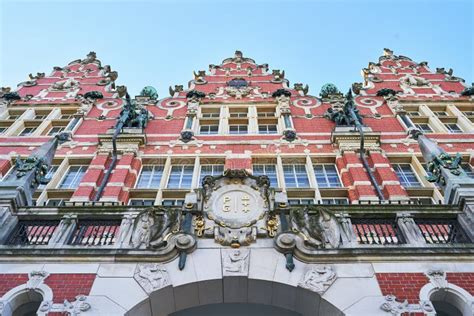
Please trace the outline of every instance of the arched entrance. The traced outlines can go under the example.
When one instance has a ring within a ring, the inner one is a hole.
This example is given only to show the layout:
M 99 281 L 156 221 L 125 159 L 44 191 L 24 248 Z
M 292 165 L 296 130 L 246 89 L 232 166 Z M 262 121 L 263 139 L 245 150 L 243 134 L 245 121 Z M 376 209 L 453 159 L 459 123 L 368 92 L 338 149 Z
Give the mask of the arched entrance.
M 233 316 L 241 315 L 250 316 L 264 315 L 291 316 L 307 315 L 316 316 L 320 315 L 331 316 L 341 316 L 345 314 L 323 298 L 317 293 L 307 289 L 277 282 L 254 279 L 243 277 L 225 277 L 221 279 L 201 281 L 185 284 L 176 287 L 169 285 L 149 294 L 148 298 L 142 301 L 127 311 L 126 315 L 155 316 L 167 315 L 178 316 L 205 315 L 210 316 L 223 314 Z M 192 292 L 199 292 L 197 299 Z

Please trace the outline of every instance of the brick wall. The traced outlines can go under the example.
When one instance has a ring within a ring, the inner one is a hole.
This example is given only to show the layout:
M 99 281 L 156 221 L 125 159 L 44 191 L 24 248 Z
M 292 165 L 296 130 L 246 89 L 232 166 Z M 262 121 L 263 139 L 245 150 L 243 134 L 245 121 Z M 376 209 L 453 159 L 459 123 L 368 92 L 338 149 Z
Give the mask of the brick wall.
M 46 278 L 45 282 L 52 290 L 54 294 L 53 299 L 55 303 L 62 303 L 66 299 L 70 301 L 74 301 L 77 295 L 87 295 L 89 294 L 96 276 L 95 274 L 51 274 Z M 10 290 L 20 285 L 25 284 L 28 280 L 28 274 L 0 274 L 0 296 L 2 296 Z

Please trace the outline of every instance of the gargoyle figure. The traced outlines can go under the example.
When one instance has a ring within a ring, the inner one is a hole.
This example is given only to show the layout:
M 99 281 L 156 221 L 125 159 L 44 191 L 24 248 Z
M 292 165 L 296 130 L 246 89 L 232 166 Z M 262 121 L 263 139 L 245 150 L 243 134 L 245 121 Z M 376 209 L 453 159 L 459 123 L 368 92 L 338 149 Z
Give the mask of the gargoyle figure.
M 34 75 L 30 73 L 29 76 L 29 77 L 31 80 L 44 78 L 45 77 L 45 73 L 40 73 L 38 72 L 34 77 Z
M 131 243 L 134 248 L 138 248 L 143 245 L 147 248 L 159 248 L 167 244 L 166 238 L 169 233 L 172 232 L 175 227 L 179 225 L 179 216 L 178 211 L 173 209 L 169 210 L 161 210 L 164 214 L 157 214 L 157 209 L 150 207 L 138 214 L 138 215 L 134 222 Z
M 274 77 L 272 81 L 275 82 L 280 82 L 284 79 L 285 75 L 285 71 L 275 70 L 273 70 L 272 73 L 273 77 Z
M 340 225 L 336 217 L 328 210 L 322 207 L 315 208 L 316 214 L 308 214 L 308 208 L 291 210 L 290 216 L 293 227 L 294 230 L 303 235 L 306 245 L 317 248 L 327 248 L 328 246 L 332 248 L 337 248 L 340 243 L 341 234 L 340 229 Z
M 19 157 L 17 159 L 15 163 L 14 169 L 16 170 L 16 175 L 18 179 L 24 176 L 31 170 L 35 169 L 35 176 L 32 183 L 31 182 L 31 187 L 42 184 L 47 184 L 49 180 L 45 177 L 48 171 L 48 166 L 43 159 L 35 156 L 31 156 L 23 160 Z
M 199 73 L 193 72 L 195 80 L 195 82 L 199 84 L 206 83 L 206 80 L 203 78 L 207 75 L 206 74 L 204 70 L 201 70 L 197 72 Z
M 304 94 L 302 95 L 307 95 L 307 94 L 309 91 L 309 85 L 306 84 L 304 87 L 302 83 L 295 83 L 294 85 L 294 89 L 299 92 L 301 91 Z
M 89 52 L 86 57 L 86 58 L 81 61 L 81 64 L 86 64 L 91 63 L 95 61 L 96 61 L 96 53 L 94 52 Z
M 169 90 L 170 96 L 172 96 L 172 98 L 175 94 L 176 93 L 182 92 L 183 90 L 183 85 L 175 85 L 174 90 L 170 85 Z

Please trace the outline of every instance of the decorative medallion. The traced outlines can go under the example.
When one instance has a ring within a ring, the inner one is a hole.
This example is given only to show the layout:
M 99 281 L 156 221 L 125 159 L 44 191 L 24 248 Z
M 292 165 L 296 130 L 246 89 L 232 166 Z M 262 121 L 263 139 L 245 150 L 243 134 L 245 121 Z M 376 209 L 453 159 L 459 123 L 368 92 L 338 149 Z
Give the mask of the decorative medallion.
M 195 230 L 205 235 L 214 235 L 215 240 L 221 244 L 237 248 L 243 245 L 248 245 L 256 240 L 258 234 L 263 234 L 267 235 L 267 219 L 270 208 L 270 194 L 269 187 L 270 183 L 268 177 L 264 176 L 254 176 L 250 175 L 244 170 L 226 170 L 224 175 L 216 177 L 208 176 L 204 178 L 202 183 L 203 187 L 202 191 L 203 211 L 204 215 L 202 220 L 196 223 Z M 214 227 L 211 230 L 209 226 Z

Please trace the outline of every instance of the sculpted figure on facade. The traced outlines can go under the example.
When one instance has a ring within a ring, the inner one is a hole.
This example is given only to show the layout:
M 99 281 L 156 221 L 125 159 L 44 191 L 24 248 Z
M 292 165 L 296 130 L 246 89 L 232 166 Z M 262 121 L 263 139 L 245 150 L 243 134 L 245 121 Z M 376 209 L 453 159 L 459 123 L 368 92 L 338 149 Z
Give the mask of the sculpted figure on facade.
M 293 227 L 293 230 L 303 237 L 305 245 L 315 248 L 337 248 L 340 244 L 341 232 L 339 223 L 336 217 L 328 210 L 322 207 L 316 207 L 315 209 L 310 210 L 307 208 L 301 209 L 295 209 L 291 211 L 290 216 Z
M 298 285 L 301 287 L 305 288 L 317 293 L 322 294 L 331 286 L 336 279 L 336 274 L 330 266 L 311 266 L 306 272 L 303 276 L 301 280 Z
M 140 284 L 145 291 L 149 294 L 154 291 L 165 287 L 171 284 L 168 273 L 166 268 L 163 264 L 157 263 L 145 263 L 141 264 L 138 264 L 134 275 L 134 279 Z
M 249 256 L 250 252 L 248 249 L 236 249 L 234 250 L 222 250 L 223 262 L 223 269 L 224 275 L 248 275 L 249 260 Z
M 51 86 L 53 90 L 64 90 L 73 89 L 79 86 L 79 82 L 71 78 L 68 78 L 70 79 L 58 81 L 56 82 Z
M 138 215 L 134 222 L 133 231 L 131 241 L 132 246 L 135 248 L 158 248 L 163 247 L 167 243 L 166 239 L 167 235 L 173 231 L 177 230 L 177 226 L 179 225 L 179 216 L 178 211 L 172 209 L 170 210 L 163 210 L 150 207 L 138 214 Z
M 437 288 L 445 288 L 448 286 L 448 282 L 446 278 L 446 272 L 442 270 L 438 269 L 432 269 L 427 272 L 426 275 L 429 279 L 432 284 Z
M 26 285 L 28 289 L 35 289 L 39 287 L 37 286 L 40 286 L 49 275 L 50 274 L 46 271 L 30 271 L 28 275 L 29 280 L 28 280 Z

